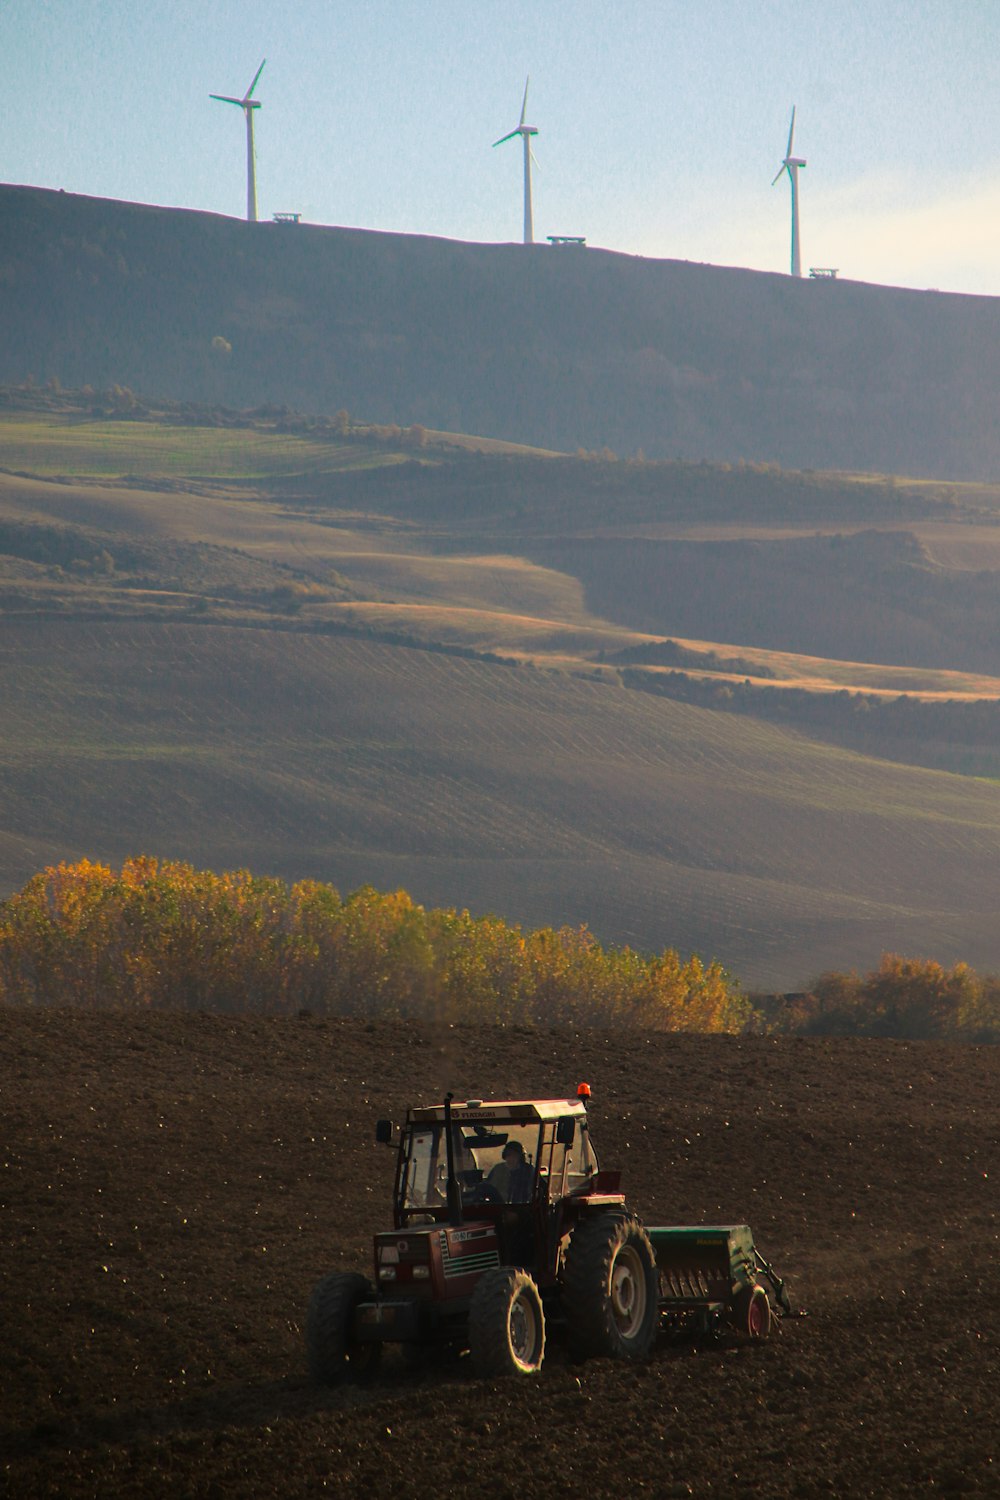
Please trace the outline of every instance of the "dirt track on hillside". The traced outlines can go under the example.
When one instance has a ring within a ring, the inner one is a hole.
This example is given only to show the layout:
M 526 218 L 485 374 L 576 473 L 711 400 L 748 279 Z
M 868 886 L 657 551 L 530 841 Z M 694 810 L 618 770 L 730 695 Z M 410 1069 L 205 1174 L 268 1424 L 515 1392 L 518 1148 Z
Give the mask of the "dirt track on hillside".
M 91 1016 L 1 1012 L 0 1324 L 5 1352 L 0 1397 L 0 1470 L 12 1496 L 253 1495 L 490 1496 L 919 1496 L 1000 1493 L 995 1396 L 1000 1369 L 997 1050 L 904 1044 L 447 1029 L 311 1020 Z M 570 1094 L 581 1077 L 594 1086 L 593 1132 L 604 1165 L 623 1164 L 629 1198 L 649 1223 L 747 1219 L 802 1310 L 764 1347 L 660 1347 L 648 1366 L 571 1365 L 554 1350 L 539 1379 L 495 1384 L 471 1379 L 463 1362 L 414 1376 L 388 1358 L 374 1388 L 334 1392 L 311 1389 L 303 1369 L 301 1322 L 311 1284 L 329 1268 L 369 1269 L 371 1233 L 386 1222 L 392 1157 L 372 1143 L 374 1118 L 453 1090 L 479 1094 Z

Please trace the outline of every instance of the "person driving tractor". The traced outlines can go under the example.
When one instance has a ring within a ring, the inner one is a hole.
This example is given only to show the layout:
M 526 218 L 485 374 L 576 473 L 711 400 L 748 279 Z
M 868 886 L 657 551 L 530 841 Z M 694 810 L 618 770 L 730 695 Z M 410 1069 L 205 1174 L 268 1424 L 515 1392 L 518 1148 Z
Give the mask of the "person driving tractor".
M 487 1180 L 501 1195 L 506 1203 L 526 1203 L 530 1201 L 534 1178 L 534 1169 L 526 1159 L 523 1145 L 517 1140 L 509 1140 L 503 1149 L 501 1160 L 490 1170 Z

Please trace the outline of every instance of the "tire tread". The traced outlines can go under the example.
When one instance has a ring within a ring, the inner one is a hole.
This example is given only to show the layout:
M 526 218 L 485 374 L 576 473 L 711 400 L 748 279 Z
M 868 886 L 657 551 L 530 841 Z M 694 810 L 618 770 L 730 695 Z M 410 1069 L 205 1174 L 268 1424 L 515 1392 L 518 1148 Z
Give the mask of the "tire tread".
M 382 1346 L 375 1344 L 366 1346 L 366 1356 L 353 1371 L 350 1367 L 352 1352 L 350 1325 L 354 1310 L 358 1303 L 374 1296 L 374 1290 L 367 1278 L 357 1273 L 335 1272 L 324 1277 L 314 1288 L 308 1305 L 305 1329 L 306 1351 L 310 1376 L 317 1384 L 336 1385 L 367 1372 L 378 1363 Z
M 602 1215 L 598 1218 L 581 1220 L 573 1230 L 566 1257 L 563 1282 L 563 1301 L 570 1349 L 576 1358 L 608 1356 L 633 1360 L 643 1359 L 649 1354 L 656 1336 L 658 1321 L 658 1286 L 652 1245 L 641 1222 L 632 1215 Z M 611 1273 L 618 1251 L 630 1241 L 639 1250 L 645 1263 L 647 1299 L 647 1310 L 644 1326 L 630 1339 L 625 1341 L 615 1321 L 610 1298 Z
M 545 1339 L 544 1315 L 540 1297 L 534 1282 L 527 1272 L 514 1267 L 503 1267 L 486 1273 L 477 1284 L 471 1300 L 469 1312 L 469 1344 L 474 1367 L 478 1376 L 494 1377 L 525 1373 L 515 1361 L 509 1337 L 509 1310 L 516 1297 L 525 1292 L 535 1300 L 539 1327 L 539 1346 L 536 1370 L 541 1366 L 544 1357 Z

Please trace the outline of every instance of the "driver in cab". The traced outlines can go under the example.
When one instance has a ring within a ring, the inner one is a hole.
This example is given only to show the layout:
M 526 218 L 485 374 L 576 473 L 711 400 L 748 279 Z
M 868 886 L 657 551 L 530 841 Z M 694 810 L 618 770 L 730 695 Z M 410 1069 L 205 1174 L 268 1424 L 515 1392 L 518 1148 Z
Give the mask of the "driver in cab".
M 530 1202 L 534 1178 L 534 1168 L 527 1162 L 522 1144 L 516 1140 L 510 1140 L 504 1147 L 501 1159 L 489 1172 L 487 1181 L 501 1196 L 504 1202 L 515 1204 Z

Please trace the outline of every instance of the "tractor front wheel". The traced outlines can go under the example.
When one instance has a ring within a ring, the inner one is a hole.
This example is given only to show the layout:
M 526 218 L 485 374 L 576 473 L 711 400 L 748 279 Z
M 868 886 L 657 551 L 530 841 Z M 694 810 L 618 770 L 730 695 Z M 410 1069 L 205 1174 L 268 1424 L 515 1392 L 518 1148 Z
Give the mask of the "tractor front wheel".
M 536 1373 L 542 1366 L 545 1344 L 544 1314 L 538 1290 L 533 1280 L 525 1271 L 514 1268 L 500 1268 L 486 1273 L 476 1285 L 469 1308 L 469 1345 L 474 1369 L 479 1376 L 490 1377 Z
M 353 1336 L 354 1315 L 358 1304 L 374 1297 L 374 1288 L 364 1276 L 354 1273 L 332 1273 L 319 1282 L 313 1290 L 307 1309 L 305 1332 L 309 1374 L 316 1383 L 330 1385 L 365 1379 L 374 1373 L 380 1361 L 382 1350 L 381 1343 L 358 1343 Z
M 565 1264 L 563 1299 L 570 1348 L 575 1357 L 606 1356 L 635 1360 L 646 1358 L 655 1339 L 658 1322 L 658 1279 L 651 1241 L 639 1221 L 633 1217 L 606 1216 L 583 1220 L 573 1229 Z

